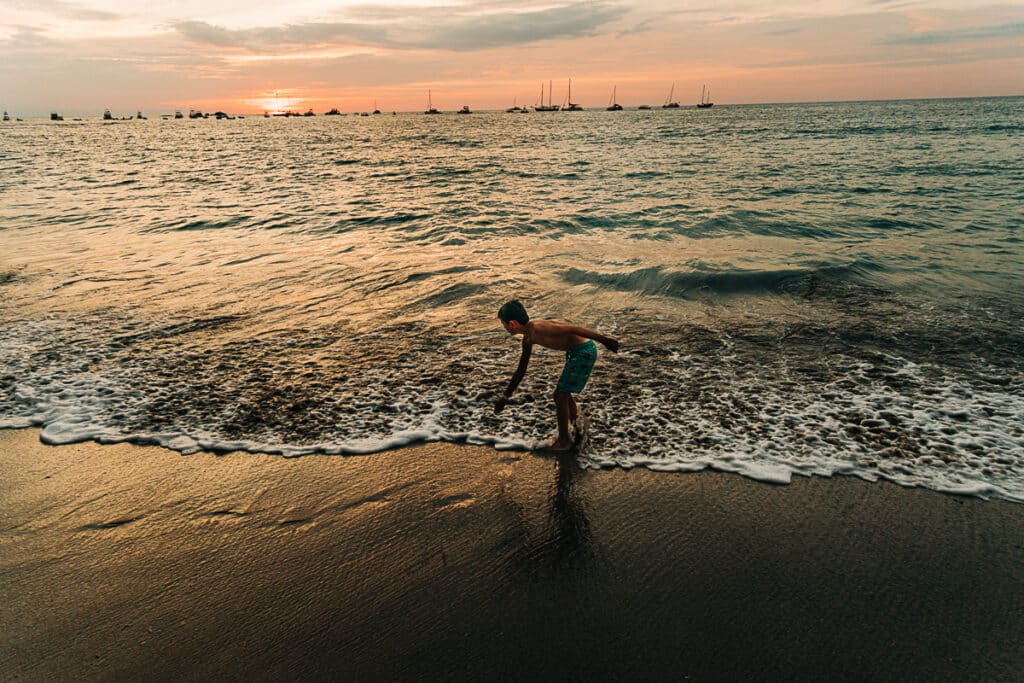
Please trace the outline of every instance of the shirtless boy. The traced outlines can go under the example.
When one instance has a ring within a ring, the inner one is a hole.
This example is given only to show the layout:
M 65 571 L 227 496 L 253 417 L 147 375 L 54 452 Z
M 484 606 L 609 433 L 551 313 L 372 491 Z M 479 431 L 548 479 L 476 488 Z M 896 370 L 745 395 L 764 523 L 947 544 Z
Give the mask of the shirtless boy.
M 498 317 L 509 334 L 523 336 L 521 357 L 517 368 L 506 390 L 494 407 L 496 414 L 501 412 L 525 375 L 534 344 L 566 352 L 566 364 L 558 382 L 554 397 L 557 413 L 558 437 L 546 450 L 565 452 L 572 449 L 573 444 L 568 425 L 577 420 L 578 408 L 572 394 L 581 392 L 588 380 L 597 357 L 596 340 L 616 354 L 620 346 L 617 340 L 588 329 L 560 322 L 545 320 L 530 320 L 523 305 L 516 299 L 502 306 L 498 313 Z

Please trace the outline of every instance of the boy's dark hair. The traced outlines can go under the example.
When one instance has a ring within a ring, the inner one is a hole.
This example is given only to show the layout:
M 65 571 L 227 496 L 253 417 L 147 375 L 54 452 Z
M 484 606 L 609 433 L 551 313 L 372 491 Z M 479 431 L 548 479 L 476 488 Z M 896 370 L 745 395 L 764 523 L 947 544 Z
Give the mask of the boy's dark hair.
M 524 325 L 529 322 L 529 317 L 522 303 L 517 300 L 513 300 L 504 304 L 500 309 L 498 313 L 499 319 L 506 323 L 514 320 Z

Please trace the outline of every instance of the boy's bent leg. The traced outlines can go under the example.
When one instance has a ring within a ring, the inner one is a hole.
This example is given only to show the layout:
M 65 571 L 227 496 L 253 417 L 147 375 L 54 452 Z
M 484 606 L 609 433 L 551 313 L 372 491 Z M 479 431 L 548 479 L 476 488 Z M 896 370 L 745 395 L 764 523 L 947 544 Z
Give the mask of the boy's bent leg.
M 569 431 L 570 417 L 572 397 L 571 394 L 561 391 L 556 391 L 554 395 L 556 409 L 558 428 L 558 437 L 556 441 L 549 446 L 549 450 L 556 451 L 566 451 L 571 450 L 573 443 Z

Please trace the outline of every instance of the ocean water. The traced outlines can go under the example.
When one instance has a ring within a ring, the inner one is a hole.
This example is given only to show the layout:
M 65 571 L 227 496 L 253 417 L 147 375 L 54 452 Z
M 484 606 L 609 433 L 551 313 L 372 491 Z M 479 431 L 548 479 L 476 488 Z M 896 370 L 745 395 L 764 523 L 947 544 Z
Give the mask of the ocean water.
M 40 426 L 43 440 L 156 443 L 180 451 L 243 449 L 274 454 L 368 454 L 417 441 L 444 440 L 523 450 L 554 436 L 552 393 L 563 358 L 539 349 L 515 399 L 500 416 L 490 409 L 515 368 L 520 345 L 496 321 L 496 310 L 506 299 L 520 298 L 534 317 L 567 320 L 620 338 L 621 353 L 604 352 L 579 403 L 591 421 L 591 440 L 578 458 L 582 467 L 643 467 L 666 471 L 723 470 L 781 484 L 796 476 L 843 474 L 1024 503 L 1024 98 L 725 107 L 704 110 L 312 118 L 3 124 L 0 134 L 0 428 Z

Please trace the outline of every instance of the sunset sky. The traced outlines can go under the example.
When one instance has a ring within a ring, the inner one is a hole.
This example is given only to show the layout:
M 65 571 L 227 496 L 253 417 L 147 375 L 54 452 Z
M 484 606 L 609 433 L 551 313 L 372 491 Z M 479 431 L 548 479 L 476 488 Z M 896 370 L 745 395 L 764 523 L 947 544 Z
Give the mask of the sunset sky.
M 622 105 L 662 104 L 675 84 L 675 98 L 685 105 L 695 103 L 705 82 L 716 104 L 1024 94 L 1024 4 L 952 0 L 405 0 L 398 2 L 351 0 L 180 0 L 170 3 L 118 3 L 95 0 L 0 0 L 0 106 L 15 115 L 34 116 L 54 112 L 92 116 L 107 108 L 120 115 L 142 110 L 153 115 L 191 108 L 246 113 L 278 108 L 355 111 L 372 109 L 374 102 L 385 111 L 423 110 L 429 88 L 438 109 L 493 109 L 535 104 L 542 84 L 554 79 L 554 101 L 564 100 L 568 77 L 573 79 L 573 99 L 588 107 L 606 106 L 614 86 Z

